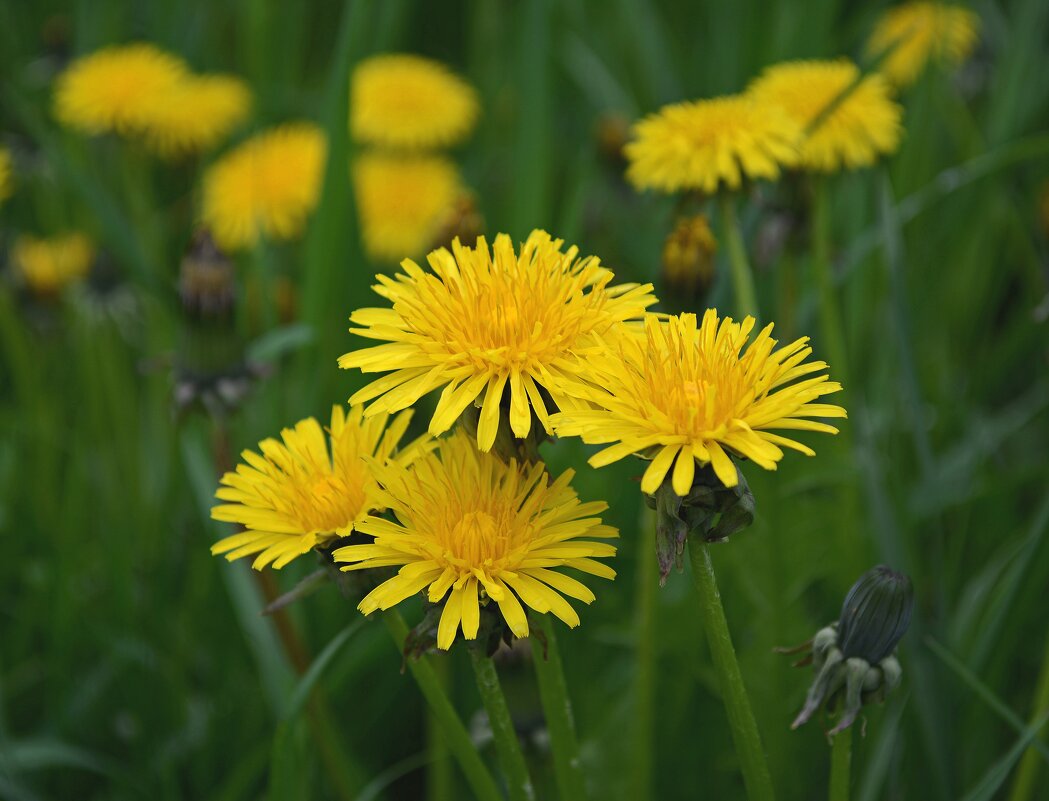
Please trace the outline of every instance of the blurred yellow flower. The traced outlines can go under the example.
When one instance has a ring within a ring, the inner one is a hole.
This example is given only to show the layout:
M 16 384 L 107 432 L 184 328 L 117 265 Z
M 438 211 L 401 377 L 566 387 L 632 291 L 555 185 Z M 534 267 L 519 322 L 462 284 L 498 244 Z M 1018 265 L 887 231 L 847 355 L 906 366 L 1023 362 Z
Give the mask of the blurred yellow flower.
M 5 147 L 0 147 L 0 205 L 12 195 L 14 187 L 12 159 L 9 151 Z
M 346 412 L 341 406 L 333 406 L 328 438 L 315 418 L 305 419 L 281 433 L 283 443 L 271 438 L 259 443 L 260 454 L 246 449 L 235 472 L 225 473 L 215 498 L 226 502 L 212 508 L 212 519 L 244 525 L 247 530 L 222 539 L 211 547 L 212 554 L 225 554 L 228 561 L 258 553 L 252 566 L 259 570 L 270 564 L 277 570 L 316 546 L 323 546 L 351 532 L 370 512 L 383 508 L 372 466 L 390 463 L 405 466 L 433 445 L 427 435 L 396 451 L 413 413 L 407 411 L 390 420 L 385 414 L 364 420 L 359 406 Z
M 408 149 L 445 147 L 457 144 L 467 138 L 472 131 L 479 113 L 479 104 L 475 90 L 441 63 L 415 55 L 389 54 L 375 56 L 360 63 L 352 75 L 350 102 L 350 130 L 355 140 L 387 147 Z
M 436 234 L 459 195 L 461 187 L 458 170 L 451 160 L 436 156 L 365 153 L 356 159 L 353 165 L 357 204 L 365 250 L 371 259 L 398 262 L 405 257 L 418 257 L 433 245 Z
M 343 571 L 403 565 L 397 575 L 383 582 L 363 599 L 358 608 L 365 614 L 391 607 L 425 589 L 432 604 L 446 599 L 437 632 L 438 648 L 449 649 L 461 627 L 464 639 L 473 640 L 478 636 L 481 603 L 495 602 L 511 631 L 518 637 L 527 637 L 530 627 L 522 604 L 538 612 L 554 614 L 572 628 L 579 624 L 579 617 L 564 595 L 590 604 L 596 596 L 578 580 L 558 570 L 565 567 L 612 580 L 616 572 L 596 559 L 615 556 L 615 546 L 582 538 L 616 538 L 619 533 L 595 516 L 608 508 L 604 502 L 581 503 L 569 485 L 573 472 L 568 470 L 553 482 L 543 465 L 506 464 L 494 455 L 479 452 L 469 437 L 460 432 L 442 441 L 437 450 L 419 459 L 410 470 L 396 464 L 374 468 L 382 489 L 379 502 L 392 511 L 396 521 L 370 516 L 357 525 L 358 531 L 374 536 L 374 543 L 341 547 L 332 552 L 335 561 L 351 563 Z
M 322 130 L 313 123 L 300 122 L 287 124 L 256 135 L 223 156 L 208 169 L 204 177 L 202 219 L 222 249 L 231 250 L 252 247 L 262 238 L 289 239 L 300 233 L 319 199 L 327 151 L 326 139 Z
M 188 75 L 188 68 L 182 60 L 152 45 L 142 43 L 104 48 L 74 61 L 56 80 L 54 100 L 56 118 L 65 125 L 89 134 L 97 134 L 114 131 L 123 134 L 140 130 L 157 96 L 170 89 Z
M 624 147 L 628 161 L 627 178 L 639 189 L 652 189 L 669 193 L 696 189 L 711 195 L 722 186 L 737 190 L 744 179 L 778 179 L 781 169 L 795 164 L 797 156 L 795 145 L 801 134 L 800 124 L 777 109 L 757 104 L 747 96 L 729 96 L 670 105 L 636 123 L 633 128 L 634 139 Z
M 11 258 L 16 274 L 31 291 L 39 295 L 48 296 L 56 294 L 69 285 L 84 278 L 88 274 L 94 257 L 95 249 L 90 237 L 78 232 L 71 232 L 48 238 L 39 238 L 27 235 L 19 236 L 13 244 Z
M 251 92 L 244 82 L 232 76 L 216 75 L 189 76 L 154 96 L 145 106 L 141 122 L 141 133 L 150 149 L 166 158 L 204 152 L 216 146 L 247 118 L 251 105 Z
M 537 230 L 532 232 L 517 254 L 509 235 L 498 235 L 490 252 L 486 239 L 480 236 L 474 249 L 454 241 L 451 252 L 443 248 L 429 253 L 430 274 L 408 259 L 401 263 L 404 272 L 393 278 L 379 274 L 375 292 L 392 302 L 392 308 L 360 308 L 351 315 L 352 333 L 389 343 L 347 353 L 339 359 L 340 367 L 391 373 L 356 392 L 351 403 L 372 401 L 366 413 L 392 412 L 409 407 L 430 390 L 444 387 L 428 429 L 435 435 L 448 430 L 468 406 L 482 398 L 477 434 L 480 450 L 489 451 L 496 439 L 505 389 L 513 435 L 523 439 L 530 431 L 532 410 L 549 433 L 547 399 L 562 408 L 575 402 L 557 389 L 555 378 L 576 369 L 577 357 L 593 352 L 598 345 L 593 335 L 606 332 L 617 322 L 640 318 L 646 307 L 656 302 L 651 285 L 624 284 L 612 286 L 613 274 L 594 256 L 579 259 L 576 246 L 562 251 L 563 241 Z
M 585 360 L 579 380 L 563 389 L 594 405 L 590 408 L 576 408 L 551 417 L 557 436 L 579 436 L 588 444 L 612 444 L 590 458 L 590 464 L 598 468 L 633 454 L 652 459 L 640 483 L 643 492 L 653 494 L 671 471 L 673 490 L 684 497 L 692 486 L 696 461 L 702 466 L 709 464 L 726 488 L 737 485 L 737 471 L 728 454 L 743 456 L 772 471 L 783 456 L 782 446 L 813 456 L 812 449 L 768 429 L 817 431 L 837 434 L 837 429 L 809 417 L 842 418 L 847 415 L 842 407 L 814 402 L 820 397 L 842 389 L 825 375 L 803 378 L 828 368 L 823 361 L 804 362 L 811 352 L 804 337 L 777 350 L 770 323 L 743 352 L 756 321 L 748 316 L 740 325 L 729 318 L 720 320 L 715 309 L 706 312 L 699 326 L 695 314 L 684 314 L 661 321 L 653 314 L 646 317 L 644 332 L 628 336 Z
M 911 85 L 931 60 L 950 67 L 964 62 L 972 52 L 977 42 L 980 20 L 974 12 L 964 7 L 933 2 L 909 2 L 887 10 L 879 20 L 867 43 L 868 54 L 874 58 L 893 47 L 878 69 L 899 86 Z
M 825 61 L 794 61 L 771 66 L 751 84 L 748 92 L 763 109 L 779 106 L 796 121 L 804 132 L 800 142 L 800 167 L 814 171 L 827 172 L 870 166 L 880 156 L 890 154 L 898 148 L 902 132 L 902 108 L 892 100 L 889 86 L 883 77 L 876 74 L 861 78 L 858 67 L 846 59 Z

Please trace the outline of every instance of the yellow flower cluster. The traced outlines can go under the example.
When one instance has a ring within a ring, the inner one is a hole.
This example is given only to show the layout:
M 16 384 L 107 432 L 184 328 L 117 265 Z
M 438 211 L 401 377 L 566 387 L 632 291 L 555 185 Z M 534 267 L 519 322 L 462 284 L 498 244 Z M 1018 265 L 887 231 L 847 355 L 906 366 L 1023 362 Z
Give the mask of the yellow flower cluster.
M 11 258 L 16 275 L 31 292 L 42 297 L 54 296 L 70 285 L 84 278 L 89 272 L 95 253 L 94 245 L 89 237 L 79 232 L 71 232 L 48 238 L 39 238 L 27 235 L 20 236 L 13 244 Z
M 455 163 L 431 151 L 456 145 L 468 137 L 476 123 L 480 108 L 475 90 L 440 63 L 419 56 L 404 54 L 383 54 L 364 60 L 353 72 L 350 93 L 350 133 L 357 142 L 368 147 L 354 166 L 353 176 L 364 248 L 371 260 L 395 263 L 406 257 L 419 257 L 433 245 L 443 223 L 465 190 Z
M 64 125 L 88 134 L 116 133 L 143 141 L 153 152 L 170 157 L 203 152 L 214 147 L 247 118 L 251 103 L 251 93 L 243 81 L 230 76 L 194 74 L 181 59 L 150 44 L 139 43 L 104 48 L 73 62 L 57 79 L 54 97 L 55 115 Z
M 950 66 L 962 63 L 970 56 L 978 40 L 979 18 L 971 9 L 937 2 L 918 1 L 905 3 L 885 11 L 868 41 L 867 50 L 872 58 L 884 57 L 879 69 L 896 85 L 904 86 L 914 83 L 929 62 Z

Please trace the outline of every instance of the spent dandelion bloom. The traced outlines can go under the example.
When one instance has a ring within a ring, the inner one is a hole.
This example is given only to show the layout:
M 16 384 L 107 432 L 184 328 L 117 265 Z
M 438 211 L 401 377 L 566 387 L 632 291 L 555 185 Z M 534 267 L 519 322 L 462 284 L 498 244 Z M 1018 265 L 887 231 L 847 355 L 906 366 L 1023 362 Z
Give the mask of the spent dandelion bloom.
M 419 56 L 404 54 L 387 54 L 372 57 L 360 63 L 354 71 L 351 82 L 350 111 L 350 128 L 353 138 L 362 142 L 395 149 L 425 149 L 452 146 L 465 140 L 473 130 L 479 113 L 479 105 L 475 89 L 441 63 Z
M 747 345 L 756 322 L 751 316 L 738 323 L 710 309 L 699 322 L 693 313 L 662 320 L 651 314 L 646 317 L 644 331 L 625 336 L 587 360 L 575 386 L 566 388 L 591 405 L 553 415 L 553 425 L 558 436 L 580 436 L 585 443 L 609 445 L 589 459 L 598 468 L 633 454 L 652 459 L 641 481 L 641 491 L 652 495 L 670 472 L 674 492 L 683 497 L 691 489 L 697 462 L 702 468 L 709 464 L 725 487 L 735 487 L 739 479 L 730 455 L 749 458 L 764 469 L 774 470 L 788 448 L 813 456 L 811 448 L 772 430 L 793 430 L 837 433 L 837 428 L 810 418 L 844 418 L 847 412 L 842 407 L 817 402 L 820 397 L 841 390 L 839 383 L 829 381 L 823 361 L 805 361 L 812 352 L 805 337 L 778 348 L 769 324 Z
M 360 407 L 345 409 L 334 405 L 327 434 L 315 418 L 308 418 L 281 432 L 281 441 L 269 438 L 259 443 L 259 452 L 245 450 L 235 471 L 224 474 L 215 498 L 225 502 L 212 508 L 212 519 L 243 525 L 246 530 L 225 538 L 211 546 L 212 554 L 224 554 L 230 561 L 257 553 L 252 566 L 259 570 L 271 564 L 277 570 L 314 547 L 322 547 L 351 532 L 370 513 L 384 508 L 372 468 L 387 464 L 406 465 L 433 445 L 429 437 L 421 437 L 400 450 L 396 449 L 412 417 L 409 410 L 390 419 L 386 414 L 364 419 Z
M 70 232 L 48 238 L 39 238 L 25 234 L 17 238 L 12 246 L 11 259 L 17 276 L 30 291 L 41 296 L 55 295 L 66 287 L 86 277 L 90 269 L 95 253 L 94 245 L 89 237 L 80 232 Z
M 909 2 L 886 10 L 879 20 L 867 43 L 867 51 L 874 59 L 888 51 L 878 69 L 898 86 L 910 85 L 915 81 L 930 61 L 946 66 L 959 65 L 970 56 L 977 42 L 980 22 L 978 15 L 967 8 L 935 2 Z
M 627 177 L 636 188 L 656 190 L 669 193 L 696 190 L 711 194 L 721 188 L 738 189 L 745 179 L 778 179 L 782 168 L 795 165 L 797 156 L 796 145 L 801 133 L 800 125 L 795 119 L 779 110 L 755 103 L 750 97 L 739 95 L 669 105 L 636 123 L 633 129 L 634 139 L 626 145 L 625 152 L 628 162 Z
M 13 194 L 14 187 L 12 158 L 10 152 L 7 148 L 0 147 L 0 205 Z
M 312 123 L 300 122 L 286 124 L 256 135 L 223 156 L 210 167 L 204 177 L 202 219 L 218 243 L 225 251 L 253 247 L 261 238 L 288 239 L 298 235 L 318 202 L 327 152 L 326 136 L 319 127 Z
M 612 580 L 616 572 L 597 559 L 615 556 L 615 546 L 598 540 L 618 537 L 618 532 L 595 517 L 608 507 L 604 502 L 582 503 L 570 486 L 571 470 L 552 480 L 543 464 L 504 463 L 495 455 L 478 451 L 470 437 L 460 431 L 441 442 L 437 449 L 419 458 L 409 469 L 397 464 L 375 467 L 382 505 L 392 512 L 393 520 L 371 516 L 359 523 L 356 530 L 374 537 L 373 543 L 340 547 L 333 552 L 334 561 L 350 563 L 343 570 L 400 566 L 398 573 L 375 588 L 358 606 L 364 614 L 389 608 L 425 589 L 432 604 L 444 601 L 436 642 L 441 649 L 449 649 L 461 627 L 465 640 L 477 638 L 482 604 L 495 603 L 510 630 L 519 638 L 529 635 L 525 606 L 541 613 L 552 613 L 572 628 L 580 623 L 578 615 L 565 596 L 590 604 L 596 597 L 586 585 L 561 570 L 566 568 Z
M 215 147 L 247 118 L 251 105 L 251 92 L 245 83 L 237 77 L 222 75 L 188 76 L 174 85 L 155 95 L 147 105 L 141 121 L 141 134 L 149 148 L 160 155 L 169 158 L 204 152 Z
M 427 251 L 460 193 L 461 185 L 459 173 L 454 163 L 444 157 L 423 155 L 405 155 L 380 153 L 364 153 L 354 161 L 353 174 L 364 247 L 370 258 L 395 263 L 406 257 L 416 257 Z
M 751 84 L 748 92 L 763 108 L 780 107 L 797 122 L 804 132 L 799 144 L 800 158 L 798 167 L 826 173 L 869 166 L 881 156 L 893 153 L 898 147 L 902 133 L 902 108 L 892 99 L 889 85 L 881 75 L 873 74 L 862 78 L 858 66 L 846 59 L 821 61 L 812 60 L 787 62 L 771 66 Z
M 55 116 L 66 126 L 90 134 L 113 132 L 127 134 L 139 131 L 154 105 L 154 99 L 184 80 L 188 74 L 188 68 L 181 59 L 150 44 L 139 43 L 104 48 L 74 61 L 56 80 L 54 96 Z
M 363 308 L 351 314 L 352 333 L 385 343 L 344 354 L 339 361 L 340 367 L 390 373 L 356 392 L 350 403 L 371 402 L 366 413 L 392 412 L 409 407 L 430 391 L 443 388 L 428 430 L 436 435 L 447 431 L 471 403 L 481 406 L 477 427 L 478 447 L 487 452 L 495 442 L 505 394 L 513 436 L 524 439 L 531 430 L 533 412 L 545 429 L 550 432 L 546 395 L 556 407 L 573 406 L 579 403 L 558 390 L 558 377 L 577 369 L 578 358 L 600 347 L 595 335 L 607 333 L 616 323 L 640 318 L 646 307 L 656 302 L 649 284 L 612 284 L 613 274 L 594 256 L 580 258 L 576 246 L 563 249 L 563 241 L 534 230 L 516 253 L 510 237 L 498 234 L 491 248 L 482 236 L 473 248 L 453 242 L 451 250 L 442 248 L 429 253 L 430 273 L 408 258 L 395 278 L 379 274 L 374 290 L 393 305 L 388 308 Z

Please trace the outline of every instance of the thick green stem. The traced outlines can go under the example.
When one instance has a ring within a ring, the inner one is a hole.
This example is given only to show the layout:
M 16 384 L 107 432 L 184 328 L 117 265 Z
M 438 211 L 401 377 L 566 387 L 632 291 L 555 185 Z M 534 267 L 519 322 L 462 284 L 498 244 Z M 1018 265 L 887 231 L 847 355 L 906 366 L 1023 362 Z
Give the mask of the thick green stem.
M 578 799 L 582 801 L 586 798 L 585 782 L 581 769 L 575 724 L 554 628 L 549 614 L 539 615 L 538 626 L 546 640 L 545 649 L 537 637 L 530 637 L 539 690 L 550 739 L 559 794 L 563 801 Z
M 634 677 L 634 708 L 632 798 L 649 798 L 653 796 L 655 672 L 655 618 L 658 568 L 654 538 L 656 522 L 655 511 L 643 506 L 639 523 L 641 535 L 637 577 L 636 666 Z
M 444 691 L 428 657 L 407 660 L 408 666 L 433 715 L 442 726 L 448 747 L 458 762 L 475 797 L 484 801 L 504 801 L 495 781 L 482 760 L 466 729 Z M 381 616 L 400 652 L 410 629 L 397 611 L 388 611 Z
M 852 726 L 833 736 L 831 755 L 831 765 L 829 789 L 829 801 L 848 801 L 850 785 L 852 742 Z
M 486 710 L 493 735 L 500 764 L 507 782 L 510 801 L 534 801 L 535 795 L 526 764 L 494 663 L 478 648 L 472 646 L 469 650 L 479 693 Z
M 813 204 L 811 213 L 813 265 L 819 292 L 819 314 L 822 342 L 821 347 L 827 355 L 835 376 L 846 384 L 849 376 L 846 342 L 838 295 L 834 282 L 830 254 L 830 226 L 828 198 L 825 182 L 818 178 L 813 181 Z
M 426 778 L 427 798 L 431 801 L 444 801 L 455 796 L 453 769 L 450 757 L 450 752 L 442 723 L 436 714 L 430 709 L 427 719 L 427 757 Z M 449 682 L 448 660 L 436 660 L 432 665 L 439 684 L 447 697 Z
M 735 296 L 737 314 L 741 317 L 748 315 L 758 318 L 759 314 L 752 271 L 746 253 L 736 213 L 734 195 L 726 192 L 720 195 L 720 206 L 723 234 L 727 248 Z
M 1029 801 L 1033 796 L 1042 759 L 1034 747 L 1030 745 L 1022 758 L 1009 797 L 1009 801 Z M 1030 720 L 1032 725 L 1049 711 L 1049 639 L 1048 637 L 1038 680 Z
M 694 538 L 688 546 L 694 581 L 698 591 L 702 616 L 723 702 L 725 707 L 747 794 L 749 801 L 772 801 L 774 793 L 771 779 L 754 716 L 737 660 L 721 602 L 708 545 Z

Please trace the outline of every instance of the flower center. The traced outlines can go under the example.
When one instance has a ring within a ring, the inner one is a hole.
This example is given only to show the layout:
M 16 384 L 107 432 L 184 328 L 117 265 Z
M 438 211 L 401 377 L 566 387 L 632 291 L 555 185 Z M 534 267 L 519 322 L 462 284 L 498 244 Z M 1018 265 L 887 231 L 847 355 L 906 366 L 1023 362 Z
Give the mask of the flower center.
M 464 562 L 468 565 L 480 567 L 490 565 L 506 556 L 511 539 L 507 527 L 499 525 L 493 516 L 483 511 L 466 512 L 451 529 L 447 548 L 453 558 Z
M 341 477 L 330 473 L 322 473 L 308 478 L 302 486 L 300 502 L 297 506 L 297 516 L 305 530 L 329 533 L 348 526 L 361 510 L 364 500 L 364 496 L 358 481 L 351 485 Z

